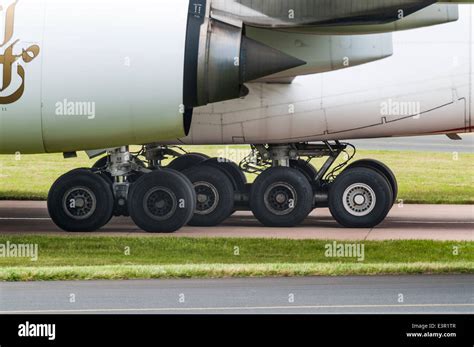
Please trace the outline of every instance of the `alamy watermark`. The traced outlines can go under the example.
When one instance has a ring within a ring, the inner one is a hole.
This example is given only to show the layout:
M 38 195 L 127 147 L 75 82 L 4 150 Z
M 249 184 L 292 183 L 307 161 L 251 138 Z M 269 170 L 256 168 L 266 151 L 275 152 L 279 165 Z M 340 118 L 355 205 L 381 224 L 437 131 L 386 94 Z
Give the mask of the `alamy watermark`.
M 37 324 L 26 321 L 25 323 L 18 326 L 18 337 L 45 337 L 50 341 L 54 341 L 56 337 L 56 324 Z
M 0 245 L 0 258 L 28 258 L 35 262 L 38 260 L 38 244 L 16 244 L 9 241 L 5 243 Z
M 421 114 L 421 106 L 420 102 L 412 101 L 397 101 L 390 99 L 386 101 L 381 103 L 380 107 L 380 111 L 382 116 L 403 116 L 407 117 L 412 116 L 415 118 L 419 118 Z
M 339 243 L 335 241 L 332 243 L 325 245 L 325 256 L 329 258 L 356 258 L 358 262 L 363 262 L 365 259 L 365 244 L 355 243 L 351 244 L 347 243 Z
M 232 162 L 239 163 L 247 157 L 251 163 L 257 164 L 258 159 L 254 152 L 247 149 L 232 148 L 227 146 L 218 150 L 218 162 Z
M 79 101 L 70 101 L 66 99 L 60 101 L 55 104 L 56 110 L 56 116 L 81 116 L 86 117 L 91 120 L 96 118 L 96 106 L 95 102 Z

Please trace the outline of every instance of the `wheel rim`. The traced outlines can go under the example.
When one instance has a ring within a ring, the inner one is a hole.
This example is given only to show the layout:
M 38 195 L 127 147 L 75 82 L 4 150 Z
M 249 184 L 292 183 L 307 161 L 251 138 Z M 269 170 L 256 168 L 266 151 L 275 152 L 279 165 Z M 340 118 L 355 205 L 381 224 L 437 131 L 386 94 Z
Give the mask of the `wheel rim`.
M 63 201 L 63 209 L 68 216 L 76 220 L 83 220 L 87 219 L 93 215 L 96 210 L 97 206 L 97 202 L 95 194 L 88 188 L 84 187 L 74 187 L 69 190 L 64 194 Z
M 373 189 L 369 186 L 365 184 L 361 183 L 357 183 L 352 185 L 347 188 L 343 194 L 343 198 L 342 198 L 344 207 L 351 215 L 359 217 L 367 216 L 369 214 L 373 211 L 376 205 L 376 195 Z
M 215 186 L 207 182 L 196 182 L 194 185 L 196 193 L 196 209 L 195 213 L 201 215 L 206 215 L 211 213 L 215 211 L 219 203 L 219 195 L 218 191 Z
M 297 195 L 296 191 L 290 184 L 282 182 L 278 182 L 273 184 L 269 186 L 265 192 L 264 197 L 264 201 L 266 208 L 274 214 L 279 216 L 283 215 L 287 215 L 294 211 L 297 203 Z
M 166 188 L 162 187 L 156 187 L 147 193 L 144 198 L 143 205 L 145 213 L 151 218 L 157 221 L 163 221 L 167 220 L 174 215 L 177 208 L 177 200 L 175 194 L 170 190 Z

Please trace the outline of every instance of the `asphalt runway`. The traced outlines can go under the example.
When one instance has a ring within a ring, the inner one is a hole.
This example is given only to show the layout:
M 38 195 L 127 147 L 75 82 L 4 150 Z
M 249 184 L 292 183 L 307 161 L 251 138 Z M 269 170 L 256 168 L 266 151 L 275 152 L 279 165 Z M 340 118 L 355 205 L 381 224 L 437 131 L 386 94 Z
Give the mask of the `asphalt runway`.
M 76 235 L 116 236 L 171 237 L 232 237 L 308 239 L 353 240 L 421 239 L 466 241 L 474 241 L 474 205 L 465 206 L 427 205 L 406 205 L 394 207 L 385 222 L 373 229 L 345 229 L 338 226 L 327 209 L 316 210 L 306 221 L 303 225 L 293 228 L 267 228 L 260 225 L 250 212 L 238 212 L 221 226 L 210 228 L 204 228 L 186 227 L 174 234 L 147 234 L 138 229 L 129 218 L 116 218 L 99 232 L 91 233 L 79 233 Z M 0 201 L 0 234 L 6 235 L 35 234 L 58 235 L 68 235 L 57 228 L 50 219 L 44 202 L 36 202 Z
M 447 314 L 474 313 L 474 275 L 447 276 L 400 276 L 344 277 L 278 278 L 250 279 L 114 281 L 33 282 L 19 283 L 0 283 L 0 314 L 52 314 L 56 313 L 95 314 L 119 313 L 128 314 L 205 314 L 209 313 L 232 314 L 279 314 L 284 313 L 311 314 L 360 313 L 365 314 L 376 313 L 415 314 L 440 313 Z

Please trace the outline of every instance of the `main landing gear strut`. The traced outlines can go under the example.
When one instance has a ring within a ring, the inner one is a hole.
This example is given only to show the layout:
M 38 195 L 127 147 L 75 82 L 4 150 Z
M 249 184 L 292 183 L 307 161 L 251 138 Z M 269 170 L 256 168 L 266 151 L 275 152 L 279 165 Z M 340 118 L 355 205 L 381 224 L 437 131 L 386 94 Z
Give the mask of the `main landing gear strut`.
M 320 144 L 297 144 L 282 146 L 255 146 L 257 161 L 245 160 L 242 165 L 247 171 L 261 172 L 251 189 L 250 198 L 250 207 L 257 219 L 266 226 L 288 227 L 300 225 L 314 208 L 329 207 L 331 213 L 338 223 L 346 227 L 355 228 L 373 228 L 384 220 L 396 199 L 398 187 L 394 174 L 386 165 L 374 160 L 361 160 L 348 165 L 355 155 L 355 148 L 348 144 L 337 142 L 331 144 L 327 142 Z M 309 163 L 313 158 L 327 158 L 318 171 Z M 341 163 L 337 163 L 341 153 L 346 156 Z
M 263 225 L 270 227 L 292 227 L 301 224 L 315 208 L 328 207 L 336 221 L 345 227 L 366 228 L 374 227 L 384 220 L 396 199 L 398 191 L 396 178 L 387 166 L 375 160 L 362 160 L 349 163 L 355 155 L 355 148 L 349 144 L 325 142 L 321 144 L 253 145 L 251 154 L 238 165 L 224 158 L 211 158 L 199 153 L 181 153 L 173 147 L 154 145 L 144 146 L 139 153 L 131 153 L 128 147 L 121 147 L 110 151 L 90 169 L 73 170 L 57 180 L 49 192 L 48 208 L 53 221 L 62 229 L 73 232 L 98 230 L 107 224 L 113 216 L 130 216 L 141 229 L 150 232 L 167 233 L 177 231 L 186 224 L 199 227 L 218 226 L 237 210 L 250 210 Z M 318 171 L 310 162 L 313 158 L 327 158 Z M 254 183 L 248 185 L 245 173 L 257 175 Z M 167 167 L 161 164 L 169 157 L 176 158 Z M 338 160 L 344 153 L 346 158 Z
M 104 226 L 114 215 L 118 216 L 123 215 L 130 216 L 137 225 L 142 229 L 149 232 L 174 232 L 188 223 L 192 217 L 195 209 L 196 199 L 194 189 L 190 181 L 181 173 L 175 170 L 159 167 L 159 158 L 153 158 L 147 165 L 142 161 L 138 159 L 139 155 L 132 155 L 127 146 L 109 152 L 108 156 L 96 163 L 92 169 L 83 169 L 71 171 L 57 180 L 50 192 L 48 199 L 48 206 L 51 217 L 58 226 L 67 231 L 94 231 Z

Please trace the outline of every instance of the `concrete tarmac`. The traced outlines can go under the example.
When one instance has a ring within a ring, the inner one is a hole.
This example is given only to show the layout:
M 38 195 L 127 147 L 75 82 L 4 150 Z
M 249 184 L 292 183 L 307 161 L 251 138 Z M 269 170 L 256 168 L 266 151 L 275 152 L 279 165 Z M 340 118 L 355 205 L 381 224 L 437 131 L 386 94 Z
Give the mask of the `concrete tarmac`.
M 209 228 L 186 227 L 174 234 L 148 234 L 143 232 L 136 227 L 130 218 L 115 218 L 99 232 L 91 233 L 81 233 L 77 235 L 110 236 L 174 237 L 229 237 L 311 239 L 351 240 L 382 240 L 411 239 L 469 241 L 474 241 L 474 205 L 406 205 L 394 207 L 385 221 L 378 227 L 371 229 L 349 229 L 341 228 L 332 218 L 328 209 L 315 210 L 303 225 L 293 228 L 267 228 L 260 225 L 250 212 L 238 212 L 230 218 L 221 226 Z M 35 234 L 52 235 L 68 235 L 57 228 L 50 219 L 44 202 L 14 201 L 0 201 L 0 234 L 5 235 Z

